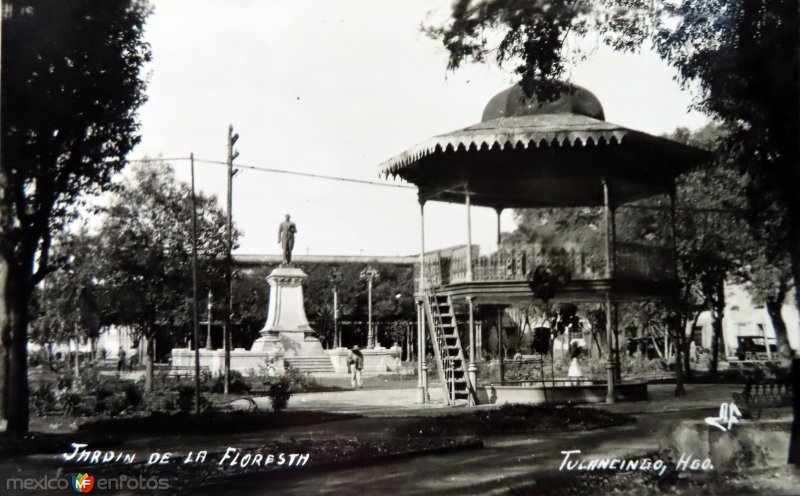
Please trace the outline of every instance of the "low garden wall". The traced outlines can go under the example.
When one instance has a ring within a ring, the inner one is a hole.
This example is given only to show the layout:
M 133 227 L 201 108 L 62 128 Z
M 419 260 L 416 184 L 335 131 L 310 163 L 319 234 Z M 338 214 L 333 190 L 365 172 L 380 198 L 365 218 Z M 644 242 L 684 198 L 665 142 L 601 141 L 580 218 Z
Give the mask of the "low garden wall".
M 280 375 L 284 370 L 284 357 L 282 353 L 275 353 L 252 351 L 241 348 L 237 348 L 230 351 L 230 369 L 240 372 L 244 376 L 257 376 Z M 207 367 L 213 377 L 221 376 L 224 369 L 224 349 L 212 350 L 200 349 L 200 367 Z M 172 368 L 195 367 L 194 350 L 182 348 L 172 349 Z
M 364 362 L 363 373 L 371 373 L 400 372 L 402 367 L 401 360 L 402 349 L 399 347 L 386 348 L 378 346 L 372 349 L 364 349 L 360 350 L 363 356 Z M 324 351 L 331 359 L 335 373 L 348 373 L 347 361 L 351 351 L 345 348 L 338 348 Z

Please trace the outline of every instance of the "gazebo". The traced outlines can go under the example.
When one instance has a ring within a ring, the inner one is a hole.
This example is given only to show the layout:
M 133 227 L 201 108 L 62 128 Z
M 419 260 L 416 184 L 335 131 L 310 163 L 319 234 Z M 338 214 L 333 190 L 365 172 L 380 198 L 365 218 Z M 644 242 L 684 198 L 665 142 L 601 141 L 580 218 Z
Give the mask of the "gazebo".
M 426 326 L 429 330 L 439 375 L 448 402 L 464 399 L 476 403 L 477 376 L 474 315 L 475 305 L 497 306 L 499 317 L 504 306 L 532 300 L 531 274 L 537 269 L 559 267 L 570 276 L 554 297 L 564 301 L 605 303 L 608 377 L 606 403 L 616 400 L 612 335 L 612 307 L 616 302 L 634 299 L 671 298 L 678 288 L 674 240 L 675 177 L 709 158 L 706 151 L 604 121 L 604 109 L 595 95 L 582 87 L 565 84 L 559 98 L 545 103 L 526 96 L 517 84 L 497 94 L 489 101 L 478 124 L 431 138 L 380 164 L 382 175 L 399 177 L 417 186 L 422 228 L 416 300 L 418 312 L 420 357 L 425 357 Z M 507 208 L 541 208 L 546 207 L 602 207 L 604 247 L 598 254 L 577 246 L 543 246 L 535 244 L 500 245 L 500 213 Z M 658 196 L 669 197 L 669 217 L 664 219 L 670 233 L 665 239 L 620 241 L 616 240 L 615 215 L 618 207 Z M 429 200 L 464 204 L 466 220 L 463 246 L 436 252 L 425 252 L 425 205 Z M 472 243 L 470 213 L 473 206 L 493 208 L 498 214 L 498 251 L 483 257 Z M 453 304 L 464 298 L 468 308 L 467 328 L 469 348 L 465 358 Z M 423 359 L 419 364 L 418 402 L 427 401 L 427 370 Z

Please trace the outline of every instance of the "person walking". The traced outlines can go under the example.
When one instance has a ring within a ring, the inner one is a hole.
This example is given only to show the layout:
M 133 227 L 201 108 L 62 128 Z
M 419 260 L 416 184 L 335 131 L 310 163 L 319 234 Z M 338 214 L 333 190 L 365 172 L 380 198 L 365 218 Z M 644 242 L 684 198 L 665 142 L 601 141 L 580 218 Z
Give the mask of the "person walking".
M 120 347 L 118 351 L 117 360 L 118 358 L 117 368 L 117 372 L 119 373 L 124 371 L 125 369 L 126 357 L 126 353 L 122 346 Z
M 363 365 L 363 356 L 358 345 L 355 345 L 352 349 L 348 359 L 348 369 L 351 375 L 351 384 L 354 390 L 359 388 L 363 389 L 362 373 Z

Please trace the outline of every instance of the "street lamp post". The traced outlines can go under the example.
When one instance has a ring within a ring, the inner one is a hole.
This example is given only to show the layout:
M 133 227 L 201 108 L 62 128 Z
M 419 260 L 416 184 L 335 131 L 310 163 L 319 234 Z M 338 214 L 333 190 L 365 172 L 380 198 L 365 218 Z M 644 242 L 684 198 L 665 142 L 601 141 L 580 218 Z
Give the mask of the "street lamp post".
M 205 349 L 208 350 L 213 350 L 212 343 L 212 304 L 213 294 L 210 288 L 208 292 L 207 313 L 207 335 Z
M 360 278 L 363 280 L 367 280 L 368 288 L 368 341 L 367 348 L 372 350 L 375 346 L 375 337 L 372 322 L 372 289 L 373 281 L 379 277 L 378 271 L 370 266 L 367 266 L 360 274 Z
M 341 347 L 341 336 L 339 335 L 338 322 L 338 283 L 341 278 L 335 267 L 330 276 L 332 286 L 333 300 L 333 312 L 334 334 L 333 344 L 335 349 Z

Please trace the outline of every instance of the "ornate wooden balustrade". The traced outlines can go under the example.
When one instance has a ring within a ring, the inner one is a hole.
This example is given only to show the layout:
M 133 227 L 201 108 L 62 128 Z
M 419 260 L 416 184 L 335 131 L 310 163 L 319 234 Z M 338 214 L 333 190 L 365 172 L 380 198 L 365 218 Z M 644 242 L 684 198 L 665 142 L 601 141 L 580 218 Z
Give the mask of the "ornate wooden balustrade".
M 497 252 L 482 256 L 473 248 L 472 282 L 513 281 L 527 281 L 529 274 L 539 266 L 565 268 L 571 280 L 587 281 L 608 279 L 606 272 L 605 252 L 596 250 L 592 251 L 576 246 L 545 246 L 537 244 L 505 244 Z M 672 281 L 676 280 L 674 255 L 670 249 L 631 243 L 617 243 L 615 247 L 615 266 L 612 279 L 640 281 Z M 435 288 L 467 282 L 467 265 L 466 248 L 462 246 L 427 254 L 424 258 L 426 287 Z M 419 263 L 415 267 L 415 279 L 419 282 Z

